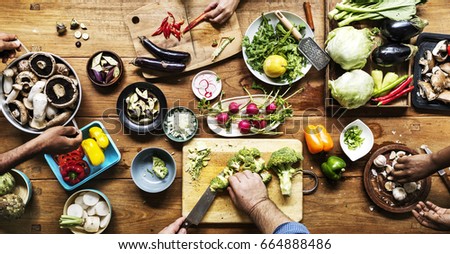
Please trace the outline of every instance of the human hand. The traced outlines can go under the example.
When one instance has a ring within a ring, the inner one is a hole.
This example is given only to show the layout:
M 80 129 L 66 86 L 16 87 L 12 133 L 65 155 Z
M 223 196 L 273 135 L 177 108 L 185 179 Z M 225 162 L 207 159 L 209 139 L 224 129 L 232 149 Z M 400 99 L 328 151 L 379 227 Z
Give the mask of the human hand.
M 9 58 L 11 58 L 15 57 L 16 51 L 20 51 L 20 42 L 16 39 L 16 35 L 3 33 L 0 32 L 0 56 L 2 59 L 2 63 L 6 63 Z
M 180 217 L 172 223 L 160 231 L 159 234 L 187 234 L 187 230 L 185 228 L 181 228 L 181 226 L 185 219 L 184 217 Z
M 395 180 L 401 183 L 411 182 L 423 179 L 432 174 L 435 173 L 438 167 L 434 162 L 431 155 L 423 154 L 408 156 L 404 156 L 398 159 L 396 165 L 395 163 L 394 169 L 391 173 Z
M 42 152 L 50 154 L 62 154 L 67 153 L 76 149 L 79 147 L 82 141 L 82 133 L 77 128 L 70 126 L 65 127 L 61 126 L 57 126 L 48 129 L 35 139 L 36 141 L 41 148 Z
M 450 209 L 442 208 L 427 200 L 424 204 L 421 200 L 416 206 L 416 207 L 412 212 L 417 221 L 422 225 L 436 230 L 450 230 Z
M 205 18 L 212 22 L 216 23 L 221 24 L 225 22 L 229 19 L 236 9 L 238 5 L 240 0 L 219 0 L 211 2 L 205 9 L 205 12 L 208 12 Z
M 241 210 L 250 215 L 255 209 L 257 205 L 265 201 L 269 201 L 267 190 L 259 175 L 246 170 L 244 172 L 240 172 L 233 175 L 229 177 L 230 187 L 227 188 L 231 198 L 236 207 Z

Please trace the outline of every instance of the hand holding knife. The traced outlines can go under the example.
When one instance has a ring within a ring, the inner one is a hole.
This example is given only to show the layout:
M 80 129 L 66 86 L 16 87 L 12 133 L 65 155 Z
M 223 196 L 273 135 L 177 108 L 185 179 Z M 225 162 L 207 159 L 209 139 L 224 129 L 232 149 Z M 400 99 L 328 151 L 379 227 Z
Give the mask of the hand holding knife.
M 449 180 L 446 172 L 445 169 L 441 169 L 437 171 L 439 175 L 444 182 L 445 185 L 449 192 L 450 192 L 450 180 Z M 432 153 L 430 149 L 429 149 L 427 145 L 421 145 L 421 147 L 420 148 L 424 150 L 427 154 L 431 154 Z

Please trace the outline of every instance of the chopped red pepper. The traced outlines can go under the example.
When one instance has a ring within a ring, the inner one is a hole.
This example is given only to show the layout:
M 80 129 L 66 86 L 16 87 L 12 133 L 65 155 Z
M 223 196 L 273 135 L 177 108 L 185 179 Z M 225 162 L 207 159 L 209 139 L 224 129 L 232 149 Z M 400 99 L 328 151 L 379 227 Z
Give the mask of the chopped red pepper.
M 68 153 L 54 156 L 54 158 L 59 167 L 62 176 L 65 182 L 71 185 L 77 184 L 85 178 L 90 174 L 90 169 L 88 164 L 83 160 L 84 154 L 84 150 L 80 147 L 75 150 Z
M 162 34 L 163 34 L 166 39 L 169 39 L 171 34 L 175 36 L 180 42 L 181 38 L 181 33 L 180 29 L 182 24 L 184 24 L 184 20 L 179 21 L 181 22 L 176 22 L 174 15 L 170 12 L 167 12 L 168 16 L 165 17 L 161 23 L 160 27 L 152 34 L 152 36 L 156 36 Z M 171 18 L 173 22 L 169 22 L 169 18 Z
M 205 20 L 206 20 L 206 16 L 207 12 L 205 12 L 203 13 L 195 19 L 189 23 L 187 27 L 185 27 L 184 31 L 183 29 L 183 34 L 187 32 L 196 26 L 201 22 Z

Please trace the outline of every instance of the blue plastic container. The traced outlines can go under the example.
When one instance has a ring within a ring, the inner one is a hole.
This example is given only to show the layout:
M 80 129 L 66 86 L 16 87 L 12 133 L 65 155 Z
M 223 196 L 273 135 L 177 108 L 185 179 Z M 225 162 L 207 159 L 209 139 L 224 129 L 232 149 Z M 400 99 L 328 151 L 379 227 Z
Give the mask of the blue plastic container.
M 70 185 L 63 180 L 60 170 L 52 155 L 44 154 L 45 159 L 61 185 L 65 190 L 70 191 L 74 190 L 108 169 L 119 162 L 121 158 L 121 154 L 113 141 L 111 137 L 101 122 L 97 121 L 94 121 L 81 128 L 83 139 L 89 138 L 89 129 L 95 126 L 100 127 L 109 139 L 109 145 L 104 151 L 105 157 L 105 161 L 101 164 L 97 166 L 93 166 L 85 155 L 83 158 L 88 164 L 90 168 L 90 175 L 78 183 L 74 185 Z

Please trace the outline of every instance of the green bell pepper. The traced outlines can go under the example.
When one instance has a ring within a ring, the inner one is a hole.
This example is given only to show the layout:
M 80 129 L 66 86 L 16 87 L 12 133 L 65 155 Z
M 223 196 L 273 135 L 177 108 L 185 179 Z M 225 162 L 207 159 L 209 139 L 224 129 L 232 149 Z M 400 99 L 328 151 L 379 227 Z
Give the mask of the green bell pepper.
M 342 174 L 345 170 L 346 164 L 344 160 L 339 157 L 335 156 L 330 156 L 327 160 L 327 161 L 322 163 L 321 165 L 321 169 L 325 176 L 331 180 L 338 180 L 340 179 Z

